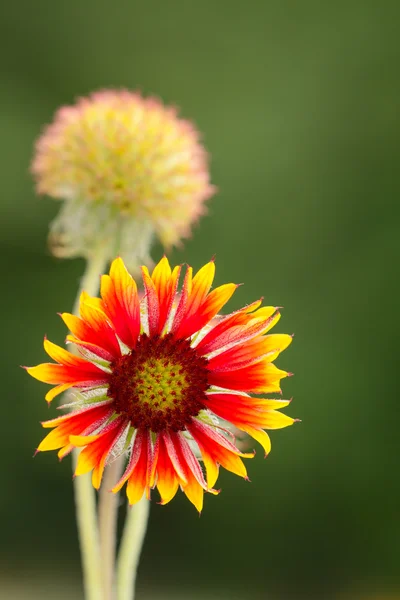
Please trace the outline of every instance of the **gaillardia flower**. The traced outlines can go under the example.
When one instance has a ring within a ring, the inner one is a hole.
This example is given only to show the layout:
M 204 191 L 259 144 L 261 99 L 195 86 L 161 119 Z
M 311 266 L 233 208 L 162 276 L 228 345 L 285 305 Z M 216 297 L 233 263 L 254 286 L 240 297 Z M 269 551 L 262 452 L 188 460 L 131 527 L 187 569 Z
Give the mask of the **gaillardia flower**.
M 61 459 L 75 447 L 83 448 L 78 458 L 76 476 L 92 471 L 93 486 L 98 489 L 105 466 L 124 453 L 128 456 L 127 468 L 112 491 L 117 492 L 127 481 L 127 496 L 132 505 L 157 485 L 162 505 L 170 501 L 180 487 L 200 512 L 205 491 L 213 493 L 220 466 L 247 479 L 243 457 L 252 457 L 238 450 L 230 427 L 244 431 L 262 444 L 266 454 L 270 452 L 270 438 L 264 429 L 278 429 L 292 424 L 294 420 L 278 411 L 289 404 L 287 400 L 252 397 L 248 394 L 280 393 L 280 380 L 289 374 L 272 363 L 290 343 L 293 337 L 281 334 L 265 335 L 281 317 L 276 307 L 261 307 L 261 300 L 225 316 L 217 316 L 220 310 L 232 296 L 237 286 L 231 283 L 210 290 L 215 272 L 214 261 L 209 262 L 193 276 L 192 268 L 187 268 L 180 294 L 178 288 L 181 267 L 171 268 L 165 256 L 150 275 L 147 267 L 142 267 L 144 293 L 141 297 L 121 258 L 115 259 L 108 274 L 101 277 L 101 298 L 93 298 L 82 292 L 79 317 L 64 312 L 61 316 L 71 333 L 66 338 L 80 350 L 80 355 L 74 355 L 45 339 L 45 350 L 55 362 L 28 368 L 28 372 L 40 381 L 57 385 L 45 396 L 48 402 L 69 387 L 77 391 L 78 402 L 72 405 L 73 412 L 43 423 L 43 427 L 53 429 L 38 446 L 38 451 L 59 449 L 58 455 Z
M 209 181 L 207 153 L 199 141 L 199 134 L 191 122 L 178 118 L 176 109 L 164 106 L 161 101 L 124 90 L 104 90 L 78 100 L 76 104 L 59 109 L 52 124 L 48 125 L 37 143 L 32 168 L 37 184 L 37 192 L 65 201 L 60 213 L 51 226 L 50 243 L 55 255 L 66 257 L 80 255 L 86 257 L 99 250 L 99 238 L 103 253 L 110 259 L 118 253 L 135 266 L 148 259 L 148 251 L 155 234 L 166 247 L 178 244 L 181 238 L 189 236 L 191 226 L 205 210 L 204 202 L 215 192 Z

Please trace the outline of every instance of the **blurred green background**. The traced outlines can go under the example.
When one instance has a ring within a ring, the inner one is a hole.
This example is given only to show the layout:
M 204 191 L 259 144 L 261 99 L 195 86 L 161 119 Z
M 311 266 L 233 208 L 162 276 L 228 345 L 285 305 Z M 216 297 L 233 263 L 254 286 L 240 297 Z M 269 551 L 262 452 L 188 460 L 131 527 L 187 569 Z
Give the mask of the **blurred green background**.
M 2 51 L 0 55 L 1 205 L 2 292 L 0 296 L 3 336 L 1 363 L 3 404 L 1 438 L 2 476 L 0 550 L 0 598 L 82 598 L 69 458 L 59 465 L 54 452 L 31 458 L 43 432 L 38 421 L 55 416 L 55 407 L 48 410 L 43 398 L 46 387 L 30 379 L 17 365 L 41 362 L 43 333 L 60 344 L 66 335 L 57 313 L 71 308 L 84 261 L 56 261 L 45 248 L 48 225 L 60 206 L 55 202 L 35 197 L 28 169 L 35 139 L 58 107 L 103 86 L 137 88 L 180 106 L 182 115 L 195 121 L 212 156 L 212 179 L 220 190 L 188 243 L 170 258 L 199 266 L 216 253 L 218 282 L 245 282 L 230 305 L 232 309 L 263 295 L 267 303 L 286 307 L 276 331 L 296 333 L 294 345 L 280 357 L 278 365 L 296 374 L 283 382 L 284 397 L 295 397 L 289 412 L 304 422 L 292 428 L 272 433 L 273 451 L 265 462 L 261 448 L 249 466 L 250 483 L 222 472 L 220 497 L 207 497 L 201 519 L 182 493 L 166 508 L 154 503 L 140 570 L 138 599 L 190 598 L 258 600 L 373 598 L 377 600 L 400 598 L 400 507 L 397 360 L 398 353 L 399 165 L 399 2 L 239 1 L 231 0 L 121 2 L 20 0 L 2 3 L 0 23 Z

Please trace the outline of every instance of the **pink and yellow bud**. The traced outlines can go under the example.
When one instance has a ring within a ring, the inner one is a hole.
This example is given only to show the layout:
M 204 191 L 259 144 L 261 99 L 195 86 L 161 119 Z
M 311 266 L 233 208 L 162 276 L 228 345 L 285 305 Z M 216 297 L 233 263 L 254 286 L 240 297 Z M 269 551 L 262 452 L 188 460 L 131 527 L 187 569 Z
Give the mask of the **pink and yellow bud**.
M 166 247 L 178 244 L 181 239 L 190 235 L 192 225 L 205 211 L 205 202 L 216 191 L 209 181 L 208 156 L 199 139 L 199 133 L 190 121 L 178 118 L 176 109 L 164 106 L 161 101 L 124 90 L 104 90 L 80 99 L 73 105 L 59 109 L 52 123 L 47 126 L 37 142 L 32 167 L 38 192 L 65 201 L 59 215 L 52 225 L 50 239 L 54 253 L 61 256 L 87 256 L 103 247 L 109 248 L 109 257 L 118 253 L 126 257 L 129 262 L 148 259 L 148 252 L 153 239 L 156 235 Z

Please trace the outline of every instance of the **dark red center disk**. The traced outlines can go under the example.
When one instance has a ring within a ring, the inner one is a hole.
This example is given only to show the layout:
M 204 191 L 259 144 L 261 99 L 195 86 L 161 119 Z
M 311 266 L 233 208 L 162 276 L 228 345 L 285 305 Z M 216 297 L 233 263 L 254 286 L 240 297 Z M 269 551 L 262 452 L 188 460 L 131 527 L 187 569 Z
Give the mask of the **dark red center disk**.
M 112 370 L 107 395 L 115 400 L 115 411 L 128 416 L 133 427 L 146 429 L 156 432 L 169 428 L 174 431 L 184 430 L 191 418 L 204 408 L 205 392 L 209 386 L 208 379 L 207 359 L 199 355 L 186 339 L 176 340 L 171 333 L 162 337 L 143 334 L 134 350 L 115 361 L 111 366 Z

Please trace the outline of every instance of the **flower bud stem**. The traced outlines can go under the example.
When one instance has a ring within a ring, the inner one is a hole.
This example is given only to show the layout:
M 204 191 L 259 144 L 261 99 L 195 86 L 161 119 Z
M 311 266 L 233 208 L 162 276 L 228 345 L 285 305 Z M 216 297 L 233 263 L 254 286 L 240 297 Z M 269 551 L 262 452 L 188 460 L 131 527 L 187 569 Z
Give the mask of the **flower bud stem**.
M 141 500 L 132 507 L 128 507 L 123 534 L 120 547 L 117 566 L 117 600 L 135 600 L 135 588 L 137 572 L 140 557 L 147 528 L 148 519 L 150 510 L 150 503 L 144 495 Z
M 105 469 L 104 475 L 99 494 L 98 514 L 99 518 L 99 528 L 101 551 L 102 583 L 104 600 L 114 600 L 114 580 L 116 539 L 119 501 L 119 493 L 112 493 L 111 490 L 120 478 L 122 474 L 124 463 L 124 458 L 120 457 Z
M 91 474 L 86 474 L 74 478 L 74 489 L 78 534 L 81 554 L 85 600 L 104 600 L 102 588 L 102 570 L 100 552 L 99 534 L 97 521 L 95 492 L 91 482 Z M 81 280 L 73 311 L 79 316 L 79 300 L 83 289 L 90 295 L 96 295 L 99 289 L 100 275 L 105 269 L 107 262 L 102 253 L 88 260 L 85 273 Z M 75 471 L 79 450 L 74 449 L 73 454 L 73 467 Z

